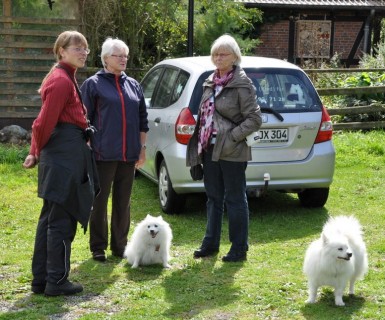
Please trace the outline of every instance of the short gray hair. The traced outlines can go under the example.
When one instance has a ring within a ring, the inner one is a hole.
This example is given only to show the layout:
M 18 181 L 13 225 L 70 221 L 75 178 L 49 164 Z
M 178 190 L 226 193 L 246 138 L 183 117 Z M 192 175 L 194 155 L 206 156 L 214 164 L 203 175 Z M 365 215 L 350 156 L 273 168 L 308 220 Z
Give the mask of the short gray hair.
M 101 57 L 101 61 L 103 65 L 103 67 L 106 67 L 105 64 L 104 58 L 111 55 L 113 51 L 113 49 L 123 49 L 125 50 L 127 55 L 129 54 L 129 49 L 127 45 L 122 40 L 115 38 L 117 39 L 110 38 L 109 36 L 104 42 L 102 46 Z
M 238 66 L 241 62 L 241 52 L 238 44 L 235 39 L 231 36 L 227 34 L 225 34 L 216 39 L 212 45 L 211 50 L 211 59 L 214 64 L 214 56 L 220 49 L 224 49 L 230 51 L 236 56 L 236 60 L 233 64 Z

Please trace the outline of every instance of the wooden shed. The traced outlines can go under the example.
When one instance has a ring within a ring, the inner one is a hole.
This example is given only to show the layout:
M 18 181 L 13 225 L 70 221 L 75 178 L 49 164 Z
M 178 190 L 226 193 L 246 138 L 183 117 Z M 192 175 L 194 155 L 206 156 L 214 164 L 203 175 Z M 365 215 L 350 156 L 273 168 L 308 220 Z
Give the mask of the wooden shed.
M 44 77 L 55 61 L 52 48 L 58 34 L 65 30 L 80 30 L 80 23 L 76 16 L 78 13 L 77 0 L 66 0 L 67 9 L 65 18 L 55 18 L 55 11 L 51 11 L 47 2 L 43 8 L 46 17 L 33 17 L 32 13 L 27 17 L 18 15 L 13 6 L 12 0 L 1 0 L 0 5 L 2 4 L 2 15 L 0 15 L 0 71 L 1 75 L 0 80 L 0 129 L 7 125 L 16 124 L 30 130 L 33 119 L 37 116 L 41 106 L 41 99 L 37 91 Z
M 257 8 L 263 11 L 263 23 L 257 26 L 258 36 L 263 43 L 255 49 L 257 55 L 279 58 L 298 64 L 304 59 L 330 59 L 336 52 L 341 58 L 346 67 L 356 65 L 363 53 L 372 53 L 380 39 L 381 21 L 385 16 L 385 0 L 237 0 L 250 8 Z

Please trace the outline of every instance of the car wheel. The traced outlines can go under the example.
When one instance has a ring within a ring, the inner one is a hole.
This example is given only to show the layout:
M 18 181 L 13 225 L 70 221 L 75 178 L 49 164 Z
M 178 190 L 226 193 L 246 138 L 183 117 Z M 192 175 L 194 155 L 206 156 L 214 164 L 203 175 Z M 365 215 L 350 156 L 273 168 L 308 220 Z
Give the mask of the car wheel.
M 305 189 L 305 190 L 298 193 L 298 195 L 301 205 L 305 207 L 320 207 L 324 206 L 327 201 L 329 192 L 329 188 L 315 188 L 311 189 Z
M 168 170 L 164 160 L 160 164 L 158 180 L 158 187 L 159 199 L 160 205 L 163 211 L 168 214 L 179 213 L 183 210 L 185 204 L 186 196 L 184 195 L 177 194 L 172 187 L 172 183 L 170 179 L 168 174 Z

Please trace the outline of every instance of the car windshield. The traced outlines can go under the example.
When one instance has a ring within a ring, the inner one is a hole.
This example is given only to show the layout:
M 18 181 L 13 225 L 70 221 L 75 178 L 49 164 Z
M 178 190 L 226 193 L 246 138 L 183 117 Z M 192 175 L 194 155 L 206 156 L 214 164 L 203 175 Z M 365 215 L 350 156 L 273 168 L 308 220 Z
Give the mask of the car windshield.
M 244 68 L 245 71 L 252 81 L 256 88 L 258 105 L 265 111 L 271 109 L 279 113 L 302 112 L 312 112 L 321 110 L 321 102 L 309 79 L 301 72 L 297 70 L 286 69 L 266 68 L 257 69 L 253 68 Z M 212 72 L 206 72 L 201 75 L 195 87 L 191 101 L 190 108 L 195 115 L 199 107 L 199 104 L 203 89 L 202 85 L 204 81 Z

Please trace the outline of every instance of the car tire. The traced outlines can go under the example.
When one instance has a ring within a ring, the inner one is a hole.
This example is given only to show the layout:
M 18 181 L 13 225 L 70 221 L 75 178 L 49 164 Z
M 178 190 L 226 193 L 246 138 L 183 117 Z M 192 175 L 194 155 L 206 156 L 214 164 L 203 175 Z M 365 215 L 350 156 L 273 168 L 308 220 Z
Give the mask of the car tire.
M 185 195 L 177 194 L 173 188 L 172 183 L 169 177 L 168 170 L 166 164 L 163 159 L 159 167 L 158 182 L 158 192 L 160 205 L 163 212 L 170 214 L 180 213 L 184 208 L 186 197 Z
M 303 207 L 323 207 L 327 201 L 329 193 L 329 188 L 314 188 L 312 189 L 305 189 L 305 190 L 298 193 L 298 195 L 300 202 Z

